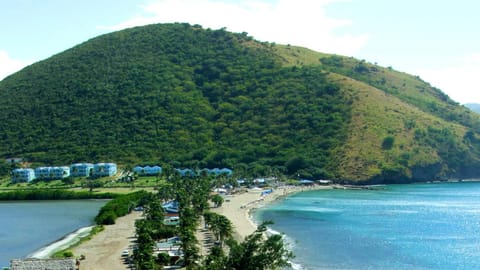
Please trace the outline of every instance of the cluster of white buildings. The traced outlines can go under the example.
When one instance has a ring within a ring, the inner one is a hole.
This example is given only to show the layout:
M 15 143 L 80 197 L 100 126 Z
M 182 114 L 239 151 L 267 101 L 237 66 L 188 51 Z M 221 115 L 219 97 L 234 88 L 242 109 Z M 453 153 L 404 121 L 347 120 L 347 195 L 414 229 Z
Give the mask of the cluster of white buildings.
M 202 175 L 204 173 L 207 175 L 211 175 L 216 176 L 223 175 L 230 176 L 234 173 L 231 169 L 225 168 L 220 169 L 218 168 L 210 169 L 206 168 L 198 170 L 195 170 L 187 168 L 182 169 L 174 168 L 175 172 L 181 176 L 186 177 L 190 176 L 190 177 Z M 162 173 L 162 167 L 158 166 L 137 166 L 133 168 L 133 172 L 134 172 L 141 176 L 144 175 L 158 175 Z
M 139 175 L 158 175 L 162 173 L 162 168 L 159 166 L 143 166 L 145 167 L 139 166 L 137 166 L 133 168 L 133 172 L 137 173 Z
M 63 179 L 69 177 L 101 177 L 112 176 L 117 173 L 117 165 L 114 163 L 99 163 L 95 164 L 89 163 L 75 163 L 70 166 L 46 167 L 28 168 L 14 169 L 12 172 L 12 183 L 29 182 L 36 179 L 43 180 Z M 184 177 L 191 177 L 204 174 L 208 175 L 217 176 L 222 175 L 229 176 L 233 173 L 231 169 L 225 168 L 220 169 L 218 168 L 210 169 L 206 168 L 199 170 L 187 169 L 175 169 L 176 173 Z M 162 167 L 158 166 L 136 166 L 132 170 L 139 175 L 158 175 L 162 174 Z
M 71 167 L 66 166 L 52 167 L 38 167 L 34 169 L 28 168 L 14 169 L 12 172 L 12 183 L 25 182 L 29 182 L 36 179 L 45 180 L 63 179 L 69 177 L 86 177 L 90 176 L 97 177 L 114 176 L 117 172 L 117 165 L 114 163 L 98 163 L 94 164 L 90 163 L 77 163 L 70 166 Z
M 234 173 L 233 172 L 232 170 L 227 168 L 221 168 L 223 169 L 216 168 L 212 169 L 206 168 L 198 170 L 188 169 L 190 168 L 187 168 L 183 169 L 175 169 L 175 170 L 180 176 L 185 177 L 190 177 L 199 176 L 203 174 L 209 175 L 212 176 L 217 176 L 221 175 L 230 176 Z

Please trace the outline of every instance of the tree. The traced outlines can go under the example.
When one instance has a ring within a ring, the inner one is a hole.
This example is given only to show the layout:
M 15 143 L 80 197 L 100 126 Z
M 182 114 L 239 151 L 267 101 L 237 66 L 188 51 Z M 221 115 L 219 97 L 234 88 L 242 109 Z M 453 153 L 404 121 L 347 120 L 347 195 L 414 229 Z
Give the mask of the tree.
M 225 269 L 226 257 L 224 250 L 220 247 L 217 246 L 213 246 L 210 251 L 210 253 L 205 259 L 203 265 L 204 266 L 199 269 L 212 270 L 223 270 Z
M 395 139 L 393 136 L 388 136 L 386 137 L 385 137 L 382 143 L 382 148 L 385 150 L 389 150 L 393 147 Z
M 214 204 L 214 206 L 218 208 L 219 207 L 221 207 L 224 201 L 223 197 L 221 195 L 217 194 L 216 194 L 212 196 L 211 195 L 211 200 Z
M 292 174 L 298 171 L 307 167 L 308 165 L 306 159 L 302 156 L 292 156 L 285 164 L 285 166 L 287 170 L 288 174 Z
M 175 171 L 172 165 L 168 164 L 164 164 L 166 165 L 163 165 L 162 170 L 162 175 L 164 175 L 165 179 L 169 180 L 171 177 L 171 176 L 175 174 Z
M 99 180 L 95 180 L 87 179 L 86 181 L 86 185 L 89 189 L 89 192 L 93 192 L 94 188 L 99 188 L 103 186 L 103 182 Z
M 153 270 L 157 268 L 153 254 L 153 248 L 155 243 L 150 235 L 151 229 L 147 220 L 137 220 L 135 223 L 136 228 L 137 240 L 137 248 L 134 252 L 134 256 L 136 267 L 136 269 L 141 270 Z
M 232 236 L 233 232 L 233 228 L 232 224 L 230 220 L 224 216 L 216 213 L 210 212 L 205 212 L 204 215 L 205 223 L 209 225 L 208 226 L 209 229 L 214 235 L 219 242 L 221 247 L 222 247 L 226 239 L 230 239 Z
M 233 227 L 231 222 L 229 219 L 222 215 L 218 215 L 217 219 L 216 219 L 218 230 L 217 235 L 218 239 L 220 242 L 220 247 L 222 247 L 225 240 L 225 239 L 229 239 L 232 238 L 233 231 Z
M 184 262 L 186 269 L 190 269 L 194 268 L 199 258 L 199 253 L 198 242 L 195 236 L 194 230 L 187 228 L 180 227 L 179 234 L 180 239 L 181 237 L 182 243 L 182 249 L 184 253 Z
M 258 270 L 275 269 L 282 267 L 286 267 L 290 265 L 288 261 L 294 257 L 292 252 L 288 251 L 284 246 L 282 235 L 276 234 L 268 236 L 265 240 L 264 234 L 267 229 L 268 222 L 263 222 L 254 233 L 246 237 L 245 241 L 239 244 L 234 241 L 229 241 L 230 252 L 226 264 L 226 269 Z
M 162 252 L 157 255 L 156 262 L 159 266 L 165 266 L 169 264 L 170 262 L 170 256 L 166 253 Z
M 163 222 L 165 214 L 162 205 L 157 197 L 158 196 L 152 196 L 151 200 L 149 202 L 145 207 L 145 216 L 146 220 L 152 221 L 155 224 L 159 224 Z

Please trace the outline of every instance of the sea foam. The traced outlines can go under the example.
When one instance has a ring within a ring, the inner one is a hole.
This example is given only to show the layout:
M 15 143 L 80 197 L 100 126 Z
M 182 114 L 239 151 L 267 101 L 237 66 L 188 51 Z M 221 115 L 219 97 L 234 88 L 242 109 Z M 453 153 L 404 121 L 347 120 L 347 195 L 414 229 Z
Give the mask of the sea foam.
M 80 239 L 88 235 L 94 226 L 90 226 L 88 227 L 84 227 L 79 229 L 52 243 L 38 250 L 27 256 L 29 258 L 33 258 L 42 259 L 47 258 L 52 255 L 56 252 L 60 250 L 65 249 L 75 244 L 80 241 Z
M 286 248 L 291 251 L 293 251 L 296 245 L 296 241 L 292 238 L 285 234 L 283 234 L 269 227 L 267 229 L 267 235 L 274 235 L 281 234 L 282 236 L 282 238 Z M 288 261 L 292 270 L 306 270 L 306 268 L 301 264 L 297 262 L 289 261 Z

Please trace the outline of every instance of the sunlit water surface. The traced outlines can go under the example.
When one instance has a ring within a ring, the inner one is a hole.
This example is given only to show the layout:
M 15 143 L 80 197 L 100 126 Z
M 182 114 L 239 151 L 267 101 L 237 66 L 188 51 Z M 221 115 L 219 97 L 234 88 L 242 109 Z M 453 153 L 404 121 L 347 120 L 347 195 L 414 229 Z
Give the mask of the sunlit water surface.
M 290 247 L 296 256 L 293 262 L 294 268 L 303 269 L 480 269 L 480 183 L 474 182 L 458 183 L 400 185 L 387 186 L 384 190 L 328 190 L 301 192 L 261 209 L 253 215 L 257 221 L 267 220 L 275 221 L 272 229 L 285 234 Z

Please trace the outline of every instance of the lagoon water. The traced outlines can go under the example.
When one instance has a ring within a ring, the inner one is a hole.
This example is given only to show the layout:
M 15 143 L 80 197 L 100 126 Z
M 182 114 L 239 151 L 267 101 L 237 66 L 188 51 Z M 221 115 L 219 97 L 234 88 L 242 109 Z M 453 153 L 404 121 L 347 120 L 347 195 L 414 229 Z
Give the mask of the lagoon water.
M 89 226 L 93 224 L 93 219 L 106 201 L 102 200 L 84 200 L 80 201 L 58 201 L 0 202 L 0 268 L 9 265 L 10 259 L 17 258 L 24 258 L 32 254 L 36 251 L 83 227 Z
M 299 269 L 480 269 L 480 183 L 474 182 L 458 183 L 400 185 L 387 186 L 384 190 L 343 190 L 309 191 L 296 194 L 259 210 L 253 215 L 256 220 L 273 220 L 272 229 L 285 234 L 288 242 L 296 257 L 293 261 L 294 268 Z

